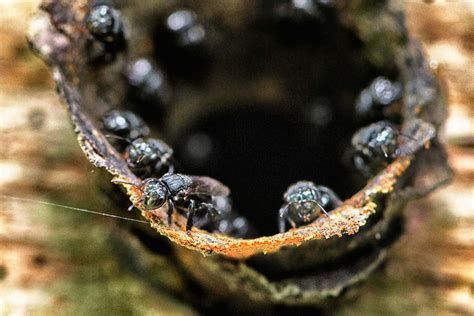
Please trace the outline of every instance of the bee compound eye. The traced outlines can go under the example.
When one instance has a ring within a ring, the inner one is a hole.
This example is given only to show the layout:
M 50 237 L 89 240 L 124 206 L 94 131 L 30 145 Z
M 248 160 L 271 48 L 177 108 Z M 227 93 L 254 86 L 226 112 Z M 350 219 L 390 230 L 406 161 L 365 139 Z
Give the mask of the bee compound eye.
M 144 208 L 149 210 L 154 209 L 160 207 L 165 203 L 167 196 L 166 188 L 159 182 L 154 179 L 151 179 L 144 184 L 142 189 L 143 193 L 143 204 Z

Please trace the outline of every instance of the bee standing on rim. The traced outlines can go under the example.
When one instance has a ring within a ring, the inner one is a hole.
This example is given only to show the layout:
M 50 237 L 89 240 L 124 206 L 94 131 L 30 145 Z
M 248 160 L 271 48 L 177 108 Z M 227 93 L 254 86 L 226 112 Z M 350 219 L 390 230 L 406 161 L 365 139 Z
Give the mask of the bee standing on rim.
M 434 137 L 436 133 L 434 127 L 430 124 L 420 119 L 414 119 L 406 125 L 407 134 L 403 134 L 399 132 L 395 125 L 388 121 L 380 121 L 369 125 L 360 129 L 353 135 L 352 140 L 353 151 L 352 158 L 353 166 L 366 176 L 369 177 L 382 169 L 396 158 L 405 155 L 412 154 Z
M 228 187 L 216 180 L 208 177 L 192 176 L 177 173 L 175 174 L 166 174 L 159 178 L 148 178 L 142 181 L 140 185 L 119 180 L 114 180 L 115 183 L 123 183 L 135 186 L 142 194 L 139 203 L 139 208 L 146 210 L 151 210 L 158 209 L 167 203 L 167 220 L 169 225 L 171 225 L 173 212 L 176 210 L 187 217 L 186 230 L 190 231 L 193 226 L 194 216 L 205 216 L 210 220 L 217 220 L 220 212 L 216 208 L 212 202 L 215 197 L 226 197 L 231 193 Z
M 146 175 L 159 174 L 163 172 L 163 167 L 168 167 L 167 173 L 174 173 L 174 165 L 172 162 L 173 151 L 171 147 L 161 140 L 153 138 L 138 138 L 129 144 L 125 152 L 127 163 L 131 169 L 135 172 L 141 173 Z
M 91 36 L 91 38 L 88 42 L 88 50 L 91 61 L 112 61 L 116 57 L 117 53 L 126 49 L 126 42 L 123 22 L 119 12 L 111 6 L 107 4 L 96 1 L 96 3 L 92 5 L 85 20 L 85 25 Z
M 313 222 L 316 219 L 322 214 L 329 216 L 328 211 L 336 208 L 342 203 L 341 201 L 334 191 L 327 187 L 320 185 L 316 185 L 310 181 L 300 181 L 291 185 L 284 194 L 285 203 L 281 208 L 279 212 L 279 232 L 281 233 L 286 230 L 286 222 L 289 222 L 293 228 Z
M 379 76 L 372 81 L 369 86 L 361 91 L 355 103 L 355 113 L 358 119 L 363 119 L 364 121 L 368 119 L 391 118 L 400 119 L 400 110 L 401 102 L 397 102 L 403 97 L 403 89 L 401 84 L 396 81 L 392 81 L 385 77 Z

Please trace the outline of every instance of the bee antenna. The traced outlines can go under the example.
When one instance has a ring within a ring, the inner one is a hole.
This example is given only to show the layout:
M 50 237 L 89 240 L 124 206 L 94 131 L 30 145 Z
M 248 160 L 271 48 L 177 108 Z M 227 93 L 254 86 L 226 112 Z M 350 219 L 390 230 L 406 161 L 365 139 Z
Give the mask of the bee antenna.
M 318 206 L 325 215 L 329 217 L 329 214 L 321 204 L 317 201 L 315 201 Z
M 389 158 L 388 155 L 388 154 L 384 145 L 382 145 L 381 148 L 384 154 L 385 158 Z
M 117 179 L 112 179 L 111 182 L 117 184 L 125 184 L 134 186 L 134 187 L 143 192 L 140 187 L 136 184 L 128 181 Z
M 133 143 L 129 140 L 123 137 L 116 135 L 108 134 L 104 136 L 107 138 L 109 138 L 121 140 L 127 142 L 128 144 L 132 144 Z
M 144 158 L 144 155 L 141 155 L 139 159 L 137 160 L 137 164 L 141 162 Z M 134 146 L 133 143 L 132 146 Z

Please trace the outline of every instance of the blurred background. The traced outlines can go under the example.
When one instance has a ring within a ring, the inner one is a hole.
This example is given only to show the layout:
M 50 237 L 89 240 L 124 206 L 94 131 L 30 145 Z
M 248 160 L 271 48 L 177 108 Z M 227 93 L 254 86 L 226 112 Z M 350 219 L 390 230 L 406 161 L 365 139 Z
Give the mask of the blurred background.
M 174 298 L 165 291 L 154 288 L 121 262 L 121 257 L 113 250 L 112 234 L 118 221 L 107 218 L 49 205 L 11 199 L 17 197 L 50 202 L 104 212 L 112 212 L 105 196 L 95 190 L 93 170 L 80 150 L 65 111 L 56 94 L 51 76 L 43 62 L 30 52 L 26 40 L 29 19 L 39 5 L 39 0 L 0 0 L 0 315 L 63 314 L 180 314 L 187 315 L 195 313 L 187 304 Z M 392 250 L 385 266 L 364 284 L 362 294 L 357 300 L 335 308 L 334 313 L 339 315 L 360 314 L 474 314 L 474 32 L 474 1 L 421 1 L 406 1 L 408 23 L 412 34 L 423 42 L 430 60 L 444 84 L 449 111 L 443 138 L 447 144 L 451 165 L 456 173 L 453 182 L 424 199 L 411 203 L 406 210 L 408 217 L 406 233 Z M 158 262 L 170 281 L 175 271 L 162 262 Z

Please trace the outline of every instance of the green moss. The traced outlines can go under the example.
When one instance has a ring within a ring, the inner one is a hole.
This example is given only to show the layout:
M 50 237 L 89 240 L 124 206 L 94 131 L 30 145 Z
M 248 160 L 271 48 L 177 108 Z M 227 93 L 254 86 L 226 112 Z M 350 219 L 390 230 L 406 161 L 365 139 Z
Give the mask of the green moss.
M 111 237 L 119 224 L 118 222 L 102 217 L 59 208 L 52 206 L 35 206 L 34 219 L 41 226 L 47 226 L 47 237 L 37 240 L 49 255 L 67 265 L 66 272 L 60 272 L 62 277 L 55 281 L 45 290 L 55 298 L 54 312 L 63 315 L 188 315 L 195 313 L 185 303 L 179 301 L 160 288 L 153 285 L 147 279 L 139 277 L 129 265 L 116 250 L 117 246 Z M 68 205 L 85 206 L 98 210 L 97 206 L 101 204 L 100 199 L 90 199 L 95 195 L 72 194 L 77 198 L 71 200 L 66 193 L 61 199 L 54 202 Z M 87 197 L 88 201 L 80 201 L 80 196 Z M 124 238 L 133 238 L 126 234 L 122 234 Z M 45 313 L 53 312 L 53 305 L 51 311 L 45 310 Z
M 383 273 L 379 273 L 376 277 L 372 278 L 364 287 L 363 294 L 355 300 L 343 306 L 335 312 L 335 315 L 343 316 L 356 315 L 429 315 L 434 315 L 440 308 L 435 299 L 425 292 L 425 289 L 407 279 L 400 279 L 396 277 L 391 277 Z
M 67 302 L 61 312 L 61 314 L 68 315 L 154 315 L 158 314 L 165 315 L 189 315 L 194 313 L 189 309 L 164 293 L 158 293 L 143 282 L 138 280 L 127 274 L 119 273 L 104 274 L 100 270 L 90 275 L 89 271 L 80 269 L 70 278 L 61 282 L 51 290 L 56 293 L 60 293 L 61 300 Z

